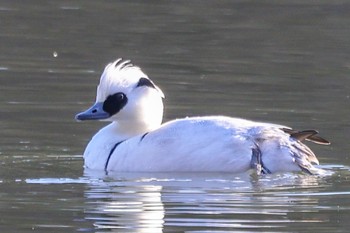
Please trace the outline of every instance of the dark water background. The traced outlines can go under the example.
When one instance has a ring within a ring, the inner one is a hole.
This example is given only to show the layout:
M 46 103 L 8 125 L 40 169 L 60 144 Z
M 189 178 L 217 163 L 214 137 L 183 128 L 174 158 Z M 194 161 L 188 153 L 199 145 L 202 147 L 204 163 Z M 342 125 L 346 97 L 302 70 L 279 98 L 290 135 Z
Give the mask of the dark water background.
M 350 209 L 349 155 L 350 59 L 350 3 L 346 1 L 93 1 L 0 1 L 0 232 L 256 232 L 348 232 Z M 83 171 L 81 154 L 90 137 L 105 124 L 100 122 L 76 123 L 73 116 L 94 102 L 96 86 L 105 64 L 119 57 L 128 58 L 141 67 L 165 92 L 165 120 L 186 116 L 207 115 L 227 115 L 283 124 L 302 129 L 314 128 L 333 143 L 328 147 L 312 145 L 323 167 L 335 173 L 329 177 L 316 177 L 299 174 L 279 174 L 259 178 L 246 174 L 239 175 L 211 174 L 113 174 L 109 176 Z

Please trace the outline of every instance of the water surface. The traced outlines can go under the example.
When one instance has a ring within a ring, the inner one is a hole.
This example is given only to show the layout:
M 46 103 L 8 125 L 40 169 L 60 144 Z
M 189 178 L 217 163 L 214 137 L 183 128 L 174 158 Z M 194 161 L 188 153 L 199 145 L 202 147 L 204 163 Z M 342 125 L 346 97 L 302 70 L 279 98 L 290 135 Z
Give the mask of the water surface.
M 148 2 L 78 1 L 45 1 L 25 2 L 1 1 L 0 6 L 0 180 L 0 232 L 246 232 L 347 232 L 349 211 L 349 117 L 350 89 L 349 70 L 350 4 L 345 1 L 269 1 L 180 1 Z M 298 174 L 279 174 L 260 177 L 250 174 L 107 174 L 83 170 L 81 154 L 92 135 L 106 123 L 100 122 L 76 123 L 73 115 L 94 103 L 96 86 L 104 65 L 118 57 L 128 58 L 141 67 L 165 92 L 165 120 L 181 117 L 203 115 L 227 115 L 288 125 L 298 129 L 314 128 L 333 143 L 330 147 L 310 145 L 318 156 L 323 168 L 332 171 L 332 175 L 321 177 Z

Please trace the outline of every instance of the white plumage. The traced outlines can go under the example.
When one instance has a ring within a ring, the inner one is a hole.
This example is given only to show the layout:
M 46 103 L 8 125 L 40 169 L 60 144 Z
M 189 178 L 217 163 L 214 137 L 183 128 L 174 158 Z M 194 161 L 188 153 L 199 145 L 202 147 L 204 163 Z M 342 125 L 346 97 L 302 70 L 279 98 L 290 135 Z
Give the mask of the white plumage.
M 77 115 L 76 120 L 103 120 L 112 121 L 112 123 L 103 128 L 92 138 L 84 152 L 85 168 L 112 171 L 143 172 L 227 172 L 236 173 L 254 169 L 258 174 L 288 171 L 304 171 L 310 173 L 319 173 L 320 169 L 315 168 L 312 164 L 318 164 L 318 160 L 312 151 L 300 141 L 305 139 L 321 144 L 329 144 L 328 141 L 318 136 L 316 130 L 296 131 L 285 126 L 267 123 L 255 122 L 243 119 L 220 116 L 195 117 L 179 119 L 161 124 L 163 113 L 162 92 L 139 68 L 124 60 L 120 59 L 107 65 L 102 75 L 97 91 L 96 103 L 88 110 Z

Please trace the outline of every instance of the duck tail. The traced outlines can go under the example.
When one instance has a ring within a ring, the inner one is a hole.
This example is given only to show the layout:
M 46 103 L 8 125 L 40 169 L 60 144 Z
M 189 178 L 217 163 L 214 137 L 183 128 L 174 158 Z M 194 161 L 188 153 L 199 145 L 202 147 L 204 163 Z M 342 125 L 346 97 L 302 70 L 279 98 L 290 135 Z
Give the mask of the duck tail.
M 318 133 L 318 131 L 314 130 L 306 130 L 300 131 L 294 130 L 287 128 L 281 128 L 282 131 L 290 135 L 290 137 L 291 137 L 300 141 L 306 140 L 309 141 L 313 142 L 317 144 L 326 145 L 330 145 L 330 142 L 327 140 L 317 135 Z
M 295 162 L 299 167 L 302 171 L 310 174 L 314 174 L 318 170 L 312 165 L 319 165 L 319 162 L 316 156 L 312 150 L 307 146 L 298 140 L 297 142 L 293 143 L 292 145 L 291 154 L 295 161 Z
M 270 137 L 269 140 L 260 140 L 257 142 L 252 150 L 252 160 L 251 167 L 257 171 L 257 174 L 265 174 L 283 171 L 302 171 L 309 174 L 318 174 L 322 173 L 322 169 L 319 169 L 313 166 L 318 165 L 319 161 L 313 151 L 301 141 L 305 140 L 314 142 L 318 144 L 329 145 L 329 141 L 316 135 L 318 132 L 314 130 L 297 131 L 285 128 L 281 129 L 281 130 L 289 135 L 289 140 L 284 140 L 278 137 Z
M 289 137 L 296 139 L 298 143 L 294 143 L 294 148 L 297 150 L 292 152 L 297 164 L 301 169 L 303 171 L 310 174 L 324 174 L 322 169 L 315 168 L 312 164 L 319 165 L 319 162 L 315 155 L 309 147 L 302 143 L 303 140 L 309 141 L 317 144 L 324 145 L 331 145 L 330 141 L 318 136 L 318 131 L 314 130 L 306 130 L 300 131 L 284 128 L 280 129 L 291 136 Z

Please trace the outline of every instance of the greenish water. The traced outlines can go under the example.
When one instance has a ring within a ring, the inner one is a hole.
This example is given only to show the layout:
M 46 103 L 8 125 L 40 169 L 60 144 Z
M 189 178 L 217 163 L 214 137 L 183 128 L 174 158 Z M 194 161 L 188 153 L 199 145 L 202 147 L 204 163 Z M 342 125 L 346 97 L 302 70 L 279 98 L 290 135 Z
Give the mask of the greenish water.
M 347 140 L 350 133 L 349 115 L 350 93 L 349 64 L 350 56 L 349 3 L 345 1 L 263 1 L 166 1 L 162 2 L 148 1 L 117 2 L 113 1 L 45 1 L 25 2 L 1 1 L 0 7 L 0 232 L 255 232 L 347 232 L 349 228 L 349 144 Z M 332 171 L 333 175 L 318 177 L 296 174 L 279 174 L 261 177 L 249 175 L 201 174 L 106 174 L 83 170 L 81 155 L 90 137 L 105 124 L 101 122 L 76 123 L 73 115 L 94 103 L 96 85 L 105 64 L 118 57 L 128 58 L 141 67 L 165 92 L 165 120 L 187 116 L 206 115 L 225 115 L 278 123 L 301 129 L 314 128 L 333 143 L 330 147 L 310 145 L 318 156 L 323 168 Z

